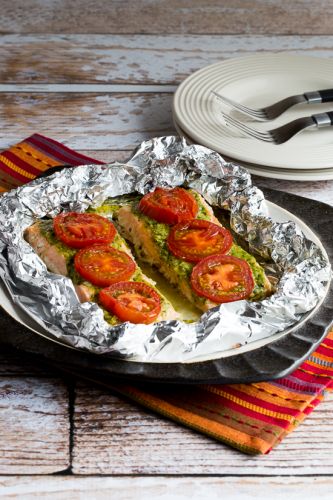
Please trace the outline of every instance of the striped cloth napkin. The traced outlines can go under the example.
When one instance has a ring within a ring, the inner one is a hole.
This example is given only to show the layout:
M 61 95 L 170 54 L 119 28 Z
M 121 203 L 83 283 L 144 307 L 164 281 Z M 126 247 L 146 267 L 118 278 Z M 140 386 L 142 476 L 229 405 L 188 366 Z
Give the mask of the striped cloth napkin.
M 333 384 L 333 330 L 313 354 L 296 370 L 291 375 L 275 381 L 248 384 L 224 385 L 176 386 L 118 383 L 111 388 L 116 391 L 169 418 L 223 442 L 248 454 L 266 454 L 300 423 L 324 399 L 324 394 Z M 47 169 L 64 164 L 78 165 L 101 162 L 80 154 L 51 139 L 35 134 L 0 154 L 0 190 L 5 191 L 30 181 Z

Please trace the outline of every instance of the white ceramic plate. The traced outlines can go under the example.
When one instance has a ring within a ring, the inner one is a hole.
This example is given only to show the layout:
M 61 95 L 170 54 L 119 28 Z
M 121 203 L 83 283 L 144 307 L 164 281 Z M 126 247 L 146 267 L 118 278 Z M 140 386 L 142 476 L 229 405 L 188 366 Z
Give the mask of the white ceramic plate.
M 40 335 L 47 338 L 51 341 L 61 344 L 72 349 L 70 346 L 57 340 L 48 332 L 37 323 L 30 318 L 18 305 L 13 302 L 1 279 L 0 281 L 0 303 L 2 307 L 10 316 L 36 334 Z M 234 349 L 217 353 L 208 357 L 204 356 L 196 358 L 195 361 L 204 361 L 226 357 L 240 353 L 251 351 L 276 340 L 291 331 L 297 328 L 313 314 L 320 304 L 314 310 L 306 314 L 300 322 L 284 331 L 262 340 L 256 341 L 248 344 L 240 348 L 235 351 Z M 268 215 L 276 222 L 294 221 L 303 232 L 305 236 L 317 244 L 321 248 L 328 259 L 326 252 L 319 239 L 313 231 L 303 222 L 297 217 L 291 213 L 275 204 L 267 201 Z
M 314 170 L 288 169 L 276 168 L 250 164 L 244 161 L 240 161 L 236 159 L 227 157 L 226 154 L 222 156 L 227 160 L 233 161 L 247 168 L 248 171 L 252 174 L 268 178 L 303 181 L 310 181 L 333 180 L 333 169 L 318 169 Z M 197 142 L 184 132 L 174 118 L 174 126 L 178 134 L 186 138 L 187 142 L 195 144 Z
M 194 73 L 179 86 L 174 96 L 173 111 L 175 120 L 184 132 L 197 143 L 202 144 L 231 158 L 260 166 L 299 170 L 331 169 L 328 175 L 332 177 L 333 159 L 333 128 L 308 130 L 301 133 L 284 144 L 278 146 L 245 136 L 231 128 L 224 125 L 221 110 L 222 106 L 209 91 L 214 90 L 249 107 L 262 107 L 290 95 L 333 87 L 333 60 L 286 54 L 265 54 L 227 60 L 208 66 Z M 315 105 L 302 104 L 292 108 L 274 121 L 254 124 L 258 129 L 267 130 L 283 124 L 296 118 L 326 111 L 333 110 L 333 103 Z M 230 108 L 223 106 L 224 111 L 235 113 Z

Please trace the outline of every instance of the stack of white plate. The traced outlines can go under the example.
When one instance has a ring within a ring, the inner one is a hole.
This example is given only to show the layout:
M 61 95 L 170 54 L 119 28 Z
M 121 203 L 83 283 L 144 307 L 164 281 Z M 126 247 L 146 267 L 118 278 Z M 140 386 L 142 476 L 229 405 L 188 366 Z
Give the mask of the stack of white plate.
M 264 54 L 223 61 L 206 67 L 194 73 L 181 84 L 175 93 L 173 105 L 174 123 L 179 133 L 187 138 L 190 142 L 202 144 L 220 153 L 224 158 L 234 160 L 248 168 L 252 173 L 266 177 L 295 180 L 324 180 L 333 179 L 333 126 L 325 129 L 312 129 L 303 131 L 284 144 L 276 145 L 252 138 L 224 124 L 221 110 L 230 114 L 261 130 L 269 130 L 300 117 L 333 110 L 333 103 L 309 104 L 300 104 L 291 108 L 275 120 L 266 122 L 250 122 L 250 118 L 223 105 L 210 93 L 213 90 L 242 104 L 254 108 L 260 108 L 273 103 L 285 97 L 311 91 L 333 88 L 333 60 L 287 54 Z

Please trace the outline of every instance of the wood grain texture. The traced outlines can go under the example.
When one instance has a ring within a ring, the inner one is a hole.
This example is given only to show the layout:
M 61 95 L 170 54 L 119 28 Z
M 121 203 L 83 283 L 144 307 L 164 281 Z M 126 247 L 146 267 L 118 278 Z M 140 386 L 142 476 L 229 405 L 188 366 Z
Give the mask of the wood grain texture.
M 242 36 L 214 35 L 188 36 L 172 35 L 159 36 L 135 35 L 90 35 L 5 35 L 0 38 L 0 83 L 20 83 L 69 84 L 82 83 L 140 84 L 177 85 L 189 74 L 209 64 L 233 57 L 245 56 L 259 52 L 296 52 L 302 54 L 321 57 L 331 57 L 333 53 L 333 36 Z
M 33 377 L 22 377 L 10 378 L 0 377 L 0 474 L 43 474 L 64 471 L 69 465 L 69 428 L 68 395 L 67 389 L 60 379 L 48 379 Z
M 125 161 L 140 142 L 155 136 L 173 134 L 177 133 L 172 124 L 171 107 L 172 95 L 163 93 L 141 94 L 77 94 L 59 93 L 51 94 L 5 93 L 0 95 L 0 119 L 3 125 L 0 135 L 0 149 L 4 149 L 21 140 L 33 132 L 38 131 L 88 155 L 104 161 Z M 254 175 L 254 182 L 260 187 L 267 187 L 283 190 L 328 203 L 333 204 L 333 181 L 309 182 L 296 182 L 261 178 Z
M 10 93 L 2 93 L 0 97 L 0 120 L 2 124 L 0 135 L 0 149 L 4 149 L 17 142 L 34 132 L 42 133 L 62 142 L 73 149 L 132 149 L 139 143 L 147 138 L 174 133 L 171 114 L 171 94 L 94 94 L 56 93 L 52 94 Z
M 139 142 L 150 137 L 172 133 L 171 103 L 173 88 L 190 73 L 210 63 L 259 51 L 291 51 L 312 55 L 333 57 L 333 3 L 329 0 L 298 0 L 291 2 L 280 0 L 213 0 L 209 2 L 201 0 L 113 0 L 108 2 L 104 0 L 12 0 L 1 4 L 0 33 L 11 33 L 0 38 L 0 149 L 5 148 L 37 130 L 103 161 L 124 161 Z M 5 474 L 49 474 L 66 470 L 70 463 L 69 393 L 63 380 L 13 352 L 3 350 L 0 355 L 0 476 L 0 497 L 5 498 L 118 498 L 158 498 L 170 500 L 188 498 L 272 498 L 331 498 L 333 487 L 332 431 L 332 395 L 313 412 L 305 422 L 267 457 L 248 457 L 224 445 L 154 414 L 88 383 L 78 383 L 74 407 L 73 470 L 77 477 L 66 476 L 10 477 Z M 299 183 L 254 177 L 256 185 L 282 189 L 333 204 L 333 182 Z M 130 475 L 151 474 L 156 477 L 81 477 L 93 474 Z M 198 474 L 244 476 L 248 477 L 194 477 Z M 193 477 L 165 477 L 169 474 Z M 319 477 L 292 477 L 306 474 Z M 22 38 L 12 33 L 26 33 Z
M 0 25 L 0 32 L 31 33 L 158 33 L 201 33 L 218 34 L 222 33 L 317 34 L 332 34 L 333 6 L 331 0 L 316 0 L 315 9 L 313 0 L 297 0 L 290 2 L 283 0 L 217 0 L 206 1 L 202 0 L 139 0 L 114 0 L 108 2 L 104 0 L 45 0 L 41 2 L 37 0 L 11 0 L 11 2 L 2 2 Z
M 27 477 L 18 476 L 8 477 L 0 477 L 0 495 L 2 499 L 34 500 L 35 498 L 63 500 L 84 500 L 88 499 L 99 500 L 113 498 L 117 500 L 145 500 L 149 499 L 172 500 L 183 500 L 191 498 L 193 500 L 220 500 L 224 498 L 230 500 L 268 500 L 279 500 L 283 498 L 297 500 L 318 500 L 332 500 L 333 478 L 329 477 L 276 478 L 254 477 L 227 477 L 223 478 L 211 477 L 145 477 L 137 478 L 125 476 L 121 477 L 72 477 L 68 476 L 48 477 L 43 476 Z
M 270 455 L 255 457 L 246 456 L 222 444 L 200 434 L 182 427 L 109 393 L 107 390 L 95 388 L 91 385 L 80 383 L 76 390 L 74 424 L 73 473 L 80 474 L 224 474 L 230 475 L 243 474 L 277 475 L 333 474 L 333 460 L 331 452 L 333 441 L 331 430 L 332 395 L 303 422 L 301 426 L 288 436 Z

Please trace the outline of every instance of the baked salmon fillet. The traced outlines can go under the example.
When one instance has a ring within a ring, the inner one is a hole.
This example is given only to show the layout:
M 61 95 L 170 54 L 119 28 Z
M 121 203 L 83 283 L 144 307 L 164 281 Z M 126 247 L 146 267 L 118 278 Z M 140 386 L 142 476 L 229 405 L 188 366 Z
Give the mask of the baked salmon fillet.
M 140 211 L 138 202 L 121 207 L 117 212 L 117 218 L 119 230 L 126 240 L 131 241 L 136 256 L 151 265 L 156 267 L 171 283 L 175 285 L 186 298 L 198 308 L 205 312 L 218 304 L 196 293 L 191 286 L 191 274 L 195 264 L 176 257 L 170 252 L 167 242 L 170 231 L 170 225 L 157 221 Z M 250 268 L 253 276 L 254 286 L 252 293 L 248 298 L 253 301 L 263 299 L 271 293 L 271 285 L 264 271 L 255 258 L 234 242 L 227 254 L 246 261 Z M 214 214 L 212 209 L 202 197 L 195 190 L 186 190 L 196 199 L 198 210 L 195 218 L 208 221 L 218 225 L 222 226 Z
M 26 229 L 24 236 L 26 240 L 32 247 L 45 264 L 48 270 L 56 274 L 66 276 L 72 279 L 76 292 L 80 302 L 94 301 L 97 302 L 98 295 L 100 288 L 85 280 L 77 273 L 74 267 L 74 258 L 78 250 L 70 247 L 58 240 L 54 232 L 52 219 L 38 221 Z M 142 282 L 154 289 L 159 295 L 161 302 L 161 310 L 156 321 L 169 320 L 178 319 L 179 315 L 174 309 L 172 305 L 155 287 L 155 282 L 146 276 L 141 270 L 136 263 L 134 273 L 131 277 L 131 281 Z M 130 249 L 122 237 L 117 232 L 110 246 L 127 254 L 134 260 Z M 107 311 L 103 308 L 105 318 L 110 324 L 114 325 L 120 322 L 118 318 Z

